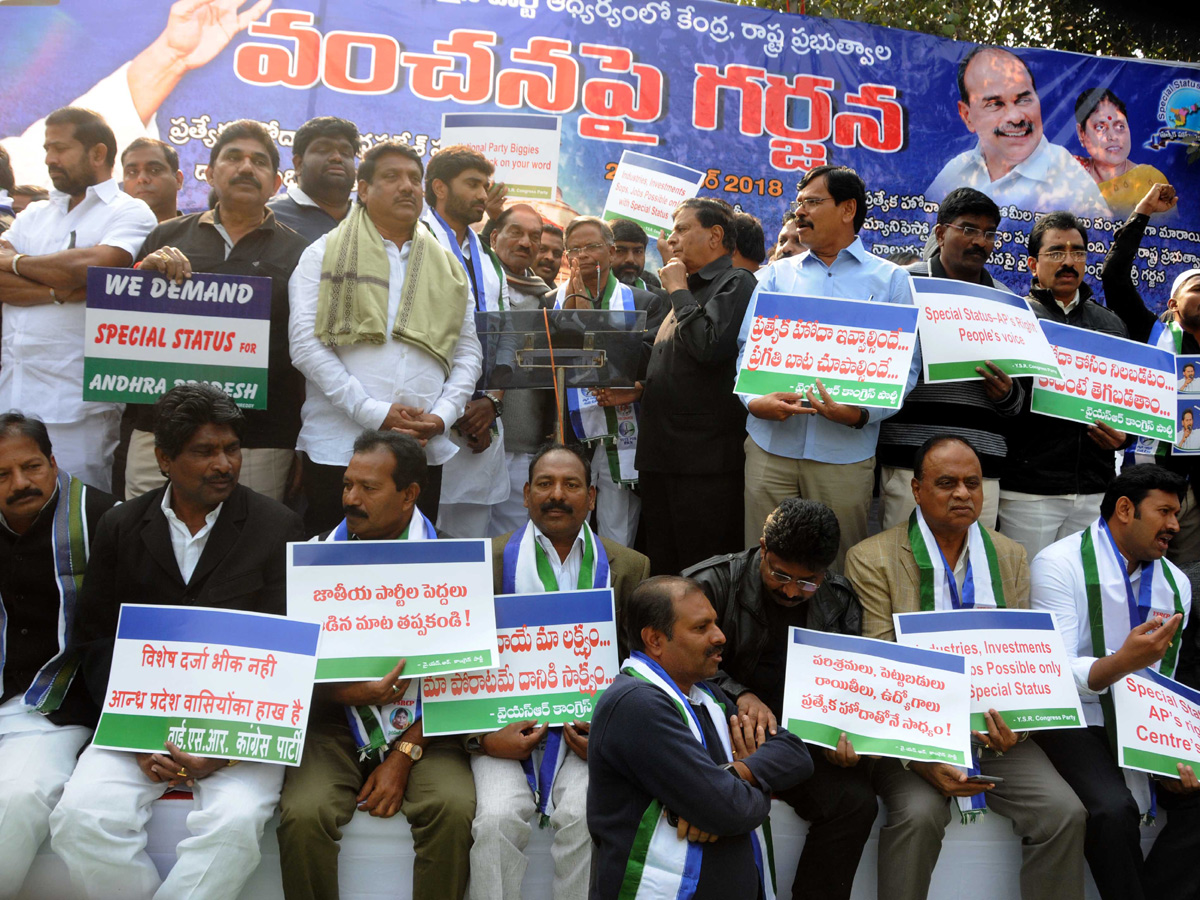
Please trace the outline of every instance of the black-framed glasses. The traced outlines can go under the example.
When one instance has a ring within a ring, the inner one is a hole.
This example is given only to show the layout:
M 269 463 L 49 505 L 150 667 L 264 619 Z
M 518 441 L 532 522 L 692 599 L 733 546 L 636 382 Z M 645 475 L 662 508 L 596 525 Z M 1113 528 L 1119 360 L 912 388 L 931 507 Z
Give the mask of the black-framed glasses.
M 981 237 L 990 243 L 995 243 L 997 236 L 997 230 L 983 230 L 973 226 L 967 225 L 960 225 L 953 223 L 946 223 L 947 227 L 954 228 L 961 231 L 964 237 L 971 240 Z

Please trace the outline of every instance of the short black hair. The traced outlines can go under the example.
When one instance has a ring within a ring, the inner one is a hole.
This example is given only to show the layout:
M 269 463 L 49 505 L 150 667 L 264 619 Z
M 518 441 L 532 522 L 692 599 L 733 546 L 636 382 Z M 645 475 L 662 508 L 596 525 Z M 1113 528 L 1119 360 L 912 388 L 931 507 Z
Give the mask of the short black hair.
M 888 255 L 886 259 L 896 265 L 902 267 L 920 261 L 921 257 L 920 253 L 915 250 L 902 248 Z
M 420 153 L 410 146 L 394 141 L 387 141 L 376 144 L 366 151 L 357 170 L 357 180 L 371 183 L 379 159 L 387 155 L 400 155 L 413 161 L 417 164 L 419 172 L 423 177 L 424 167 Z M 360 192 L 357 202 L 366 205 Z
M 918 481 L 922 479 L 925 460 L 928 454 L 938 447 L 944 444 L 954 442 L 962 444 L 971 450 L 978 457 L 979 453 L 969 440 L 961 436 L 949 434 L 939 434 L 929 438 L 918 447 L 914 454 L 913 467 L 914 476 Z
M 388 450 L 394 457 L 393 480 L 398 491 L 403 490 L 411 484 L 415 483 L 423 490 L 427 481 L 428 466 L 425 452 L 416 439 L 411 436 L 397 432 L 366 429 L 356 438 L 353 445 L 353 454 L 368 453 L 380 448 Z
M 269 131 L 259 122 L 248 119 L 240 119 L 226 125 L 219 133 L 217 139 L 210 152 L 209 166 L 215 165 L 224 146 L 236 140 L 246 138 L 254 140 L 262 144 L 269 156 L 274 171 L 278 172 L 280 164 L 280 157 L 278 149 Z
M 786 211 L 781 221 L 780 232 L 790 222 L 796 221 L 798 218 L 798 210 L 793 206 Z
M 1066 211 L 1060 210 L 1047 213 L 1037 220 L 1030 234 L 1028 245 L 1030 256 L 1035 257 L 1039 255 L 1046 230 L 1078 230 L 1086 247 L 1088 239 L 1087 230 L 1073 213 Z
M 825 570 L 834 562 L 840 543 L 840 526 L 835 513 L 828 506 L 815 500 L 796 498 L 786 498 L 768 515 L 762 532 L 767 550 L 787 562 L 806 567 L 816 572 Z
M 473 169 L 480 171 L 490 178 L 494 171 L 494 165 L 477 151 L 467 145 L 460 144 L 440 149 L 431 159 L 425 174 L 425 200 L 432 208 L 436 203 L 436 195 L 433 189 L 433 180 L 440 180 L 448 186 L 452 180 L 464 172 Z
M 113 131 L 101 115 L 91 110 L 80 107 L 63 107 L 54 111 L 44 119 L 45 126 L 73 125 L 73 137 L 83 145 L 85 152 L 97 144 L 102 144 L 106 150 L 105 163 L 110 168 L 115 164 L 117 147 Z
M 507 207 L 490 223 L 492 231 L 503 229 L 507 223 L 508 219 L 516 212 L 528 212 L 533 214 L 542 222 L 541 214 L 531 205 L 523 203 L 518 203 Z M 545 225 L 543 221 L 542 226 L 544 230 Z
M 205 425 L 230 426 L 238 438 L 242 438 L 245 427 L 245 416 L 224 390 L 203 382 L 179 384 L 162 395 L 154 405 L 154 444 L 170 459 L 175 459 L 198 429 Z
M 542 458 L 551 453 L 563 451 L 569 453 L 576 457 L 584 468 L 586 484 L 591 485 L 591 464 L 590 457 L 579 444 L 566 444 L 555 442 L 551 442 L 541 445 L 530 459 L 528 471 L 528 479 L 529 483 L 533 482 L 535 468 Z
M 736 212 L 733 217 L 736 235 L 735 245 L 737 252 L 750 261 L 759 264 L 765 261 L 767 255 L 765 233 L 761 222 L 758 218 L 747 212 Z
M 937 224 L 949 224 L 959 217 L 965 215 L 985 217 L 994 220 L 998 225 L 1001 220 L 1001 214 L 998 206 L 992 198 L 974 188 L 960 187 L 951 191 L 945 196 L 940 204 L 936 220 Z
M 0 438 L 19 436 L 28 438 L 34 441 L 43 455 L 49 460 L 52 455 L 52 445 L 46 425 L 39 419 L 24 414 L 16 410 L 12 410 L 0 416 Z
M 867 200 L 864 182 L 854 169 L 846 166 L 822 165 L 814 168 L 804 175 L 797 186 L 798 192 L 818 178 L 825 177 L 828 190 L 834 201 L 839 204 L 849 200 L 856 200 L 856 210 L 853 222 L 853 229 L 856 234 L 862 229 L 867 213 Z
M 975 57 L 985 52 L 994 52 L 1006 54 L 1016 59 L 1025 69 L 1029 76 L 1033 90 L 1037 92 L 1036 80 L 1034 74 L 1028 64 L 1019 56 L 1008 49 L 1003 47 L 987 45 L 980 45 L 969 52 L 960 63 L 957 72 L 957 83 L 960 99 L 965 103 L 969 103 L 968 92 L 965 85 L 965 77 L 967 69 Z
M 1151 491 L 1158 490 L 1176 495 L 1182 504 L 1187 491 L 1187 481 L 1181 476 L 1155 463 L 1129 465 L 1115 478 L 1106 491 L 1100 506 L 1100 517 L 1108 521 L 1114 514 L 1117 502 L 1122 497 L 1127 497 L 1133 504 L 1136 510 Z
M 0 148 L 0 189 L 7 191 L 11 194 L 15 187 L 15 176 L 13 171 L 9 154 L 1 145 Z
M 164 141 L 142 136 L 133 140 L 121 153 L 121 161 L 123 166 L 127 154 L 133 151 L 145 148 L 156 148 L 162 153 L 164 160 L 172 172 L 180 172 L 178 152 Z
M 647 246 L 649 238 L 643 228 L 635 222 L 625 219 L 616 219 L 611 222 L 612 233 L 615 241 L 619 242 L 638 243 L 644 248 Z
M 622 610 L 623 628 L 626 643 L 630 651 L 645 651 L 645 644 L 640 633 L 646 627 L 650 627 L 664 634 L 668 640 L 673 639 L 673 628 L 676 618 L 673 602 L 676 596 L 694 591 L 704 594 L 704 588 L 693 579 L 675 575 L 658 575 L 643 581 L 632 591 Z
M 311 143 L 321 137 L 344 138 L 350 143 L 355 155 L 359 153 L 361 140 L 356 124 L 346 119 L 334 116 L 319 116 L 306 121 L 295 133 L 292 146 L 294 156 L 302 157 Z
M 1083 126 L 1101 103 L 1106 100 L 1113 104 L 1122 114 L 1128 117 L 1126 106 L 1109 88 L 1101 88 L 1097 87 L 1086 90 L 1077 97 L 1074 109 L 1075 118 L 1078 125 Z
M 737 230 L 733 215 L 732 207 L 722 201 L 710 198 L 690 198 L 677 206 L 672 215 L 677 216 L 684 208 L 693 210 L 701 226 L 707 228 L 720 225 L 723 230 L 722 245 L 727 253 L 732 253 L 737 245 Z
M 543 237 L 548 233 L 563 239 L 565 242 L 565 236 L 564 229 L 555 223 L 543 221 Z

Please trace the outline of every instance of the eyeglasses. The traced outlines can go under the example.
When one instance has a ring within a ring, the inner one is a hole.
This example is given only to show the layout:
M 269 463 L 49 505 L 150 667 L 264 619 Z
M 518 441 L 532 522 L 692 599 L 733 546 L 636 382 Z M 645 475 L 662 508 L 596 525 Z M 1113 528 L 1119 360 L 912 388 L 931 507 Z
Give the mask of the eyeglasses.
M 566 256 L 570 259 L 576 258 L 581 254 L 585 253 L 590 256 L 594 256 L 598 252 L 607 246 L 605 243 L 599 242 L 585 245 L 581 247 L 573 248 L 566 250 Z
M 946 227 L 954 228 L 961 231 L 964 237 L 969 240 L 973 240 L 979 237 L 983 237 L 989 243 L 995 243 L 997 236 L 997 230 L 983 230 L 973 226 L 967 225 L 960 225 L 952 223 L 946 223 Z
M 1060 250 L 1055 250 L 1045 251 L 1038 254 L 1038 258 L 1046 260 L 1055 263 L 1061 263 L 1069 257 L 1072 262 L 1085 262 L 1088 256 L 1088 251 L 1084 249 L 1066 251 Z
M 797 199 L 795 205 L 798 208 L 803 208 L 808 211 L 812 211 L 818 207 L 823 203 L 829 201 L 833 201 L 833 197 L 824 197 L 822 198 L 809 198 Z

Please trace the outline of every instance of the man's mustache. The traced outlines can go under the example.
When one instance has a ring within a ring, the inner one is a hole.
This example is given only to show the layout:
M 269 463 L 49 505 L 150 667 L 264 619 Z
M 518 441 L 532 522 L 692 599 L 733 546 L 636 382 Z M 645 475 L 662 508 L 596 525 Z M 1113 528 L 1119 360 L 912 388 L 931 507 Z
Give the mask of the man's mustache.
M 368 517 L 367 513 L 359 507 L 351 506 L 343 506 L 342 509 L 345 518 L 367 519 Z
M 1078 271 L 1073 267 L 1067 266 L 1063 266 L 1056 274 L 1057 276 L 1068 275 L 1073 275 L 1078 277 Z
M 261 184 L 255 176 L 249 174 L 236 177 L 232 180 L 231 184 L 246 184 L 256 188 L 261 188 Z
M 1034 129 L 1033 123 L 1029 119 L 1014 123 L 1010 123 L 1007 127 L 1003 128 L 998 127 L 994 129 L 993 133 L 995 137 L 1012 137 L 1013 135 L 1005 133 L 1017 129 L 1023 129 L 1026 136 L 1031 135 Z
M 40 497 L 44 496 L 43 491 L 35 486 L 30 487 L 15 492 L 7 498 L 6 504 L 11 505 L 27 499 Z
M 549 500 L 542 503 L 539 510 L 544 514 L 553 511 L 561 511 L 569 515 L 574 513 L 573 507 L 565 502 L 561 501 Z
M 706 652 L 706 657 L 713 657 L 722 654 L 725 648 L 725 644 L 721 644 L 709 648 Z

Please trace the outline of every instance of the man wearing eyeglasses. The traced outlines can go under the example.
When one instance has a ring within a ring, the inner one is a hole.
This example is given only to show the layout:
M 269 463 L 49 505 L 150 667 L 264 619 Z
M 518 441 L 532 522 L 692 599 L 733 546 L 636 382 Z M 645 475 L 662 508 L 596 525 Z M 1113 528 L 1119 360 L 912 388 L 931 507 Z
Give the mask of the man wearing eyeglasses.
M 1030 560 L 1051 543 L 1082 530 L 1096 520 L 1104 493 L 1115 476 L 1114 452 L 1126 443 L 1126 435 L 1099 421 L 1089 426 L 1031 413 L 1027 406 L 1021 415 L 1011 420 L 1006 467 L 1002 475 L 998 521 L 1001 532 L 1024 546 Z M 1036 222 L 1029 237 L 1028 267 L 1033 276 L 1028 302 L 1038 318 L 1127 338 L 1127 328 L 1118 315 L 1093 300 L 1091 287 L 1084 281 L 1088 253 L 1086 229 L 1072 213 L 1059 211 L 1046 214 Z

